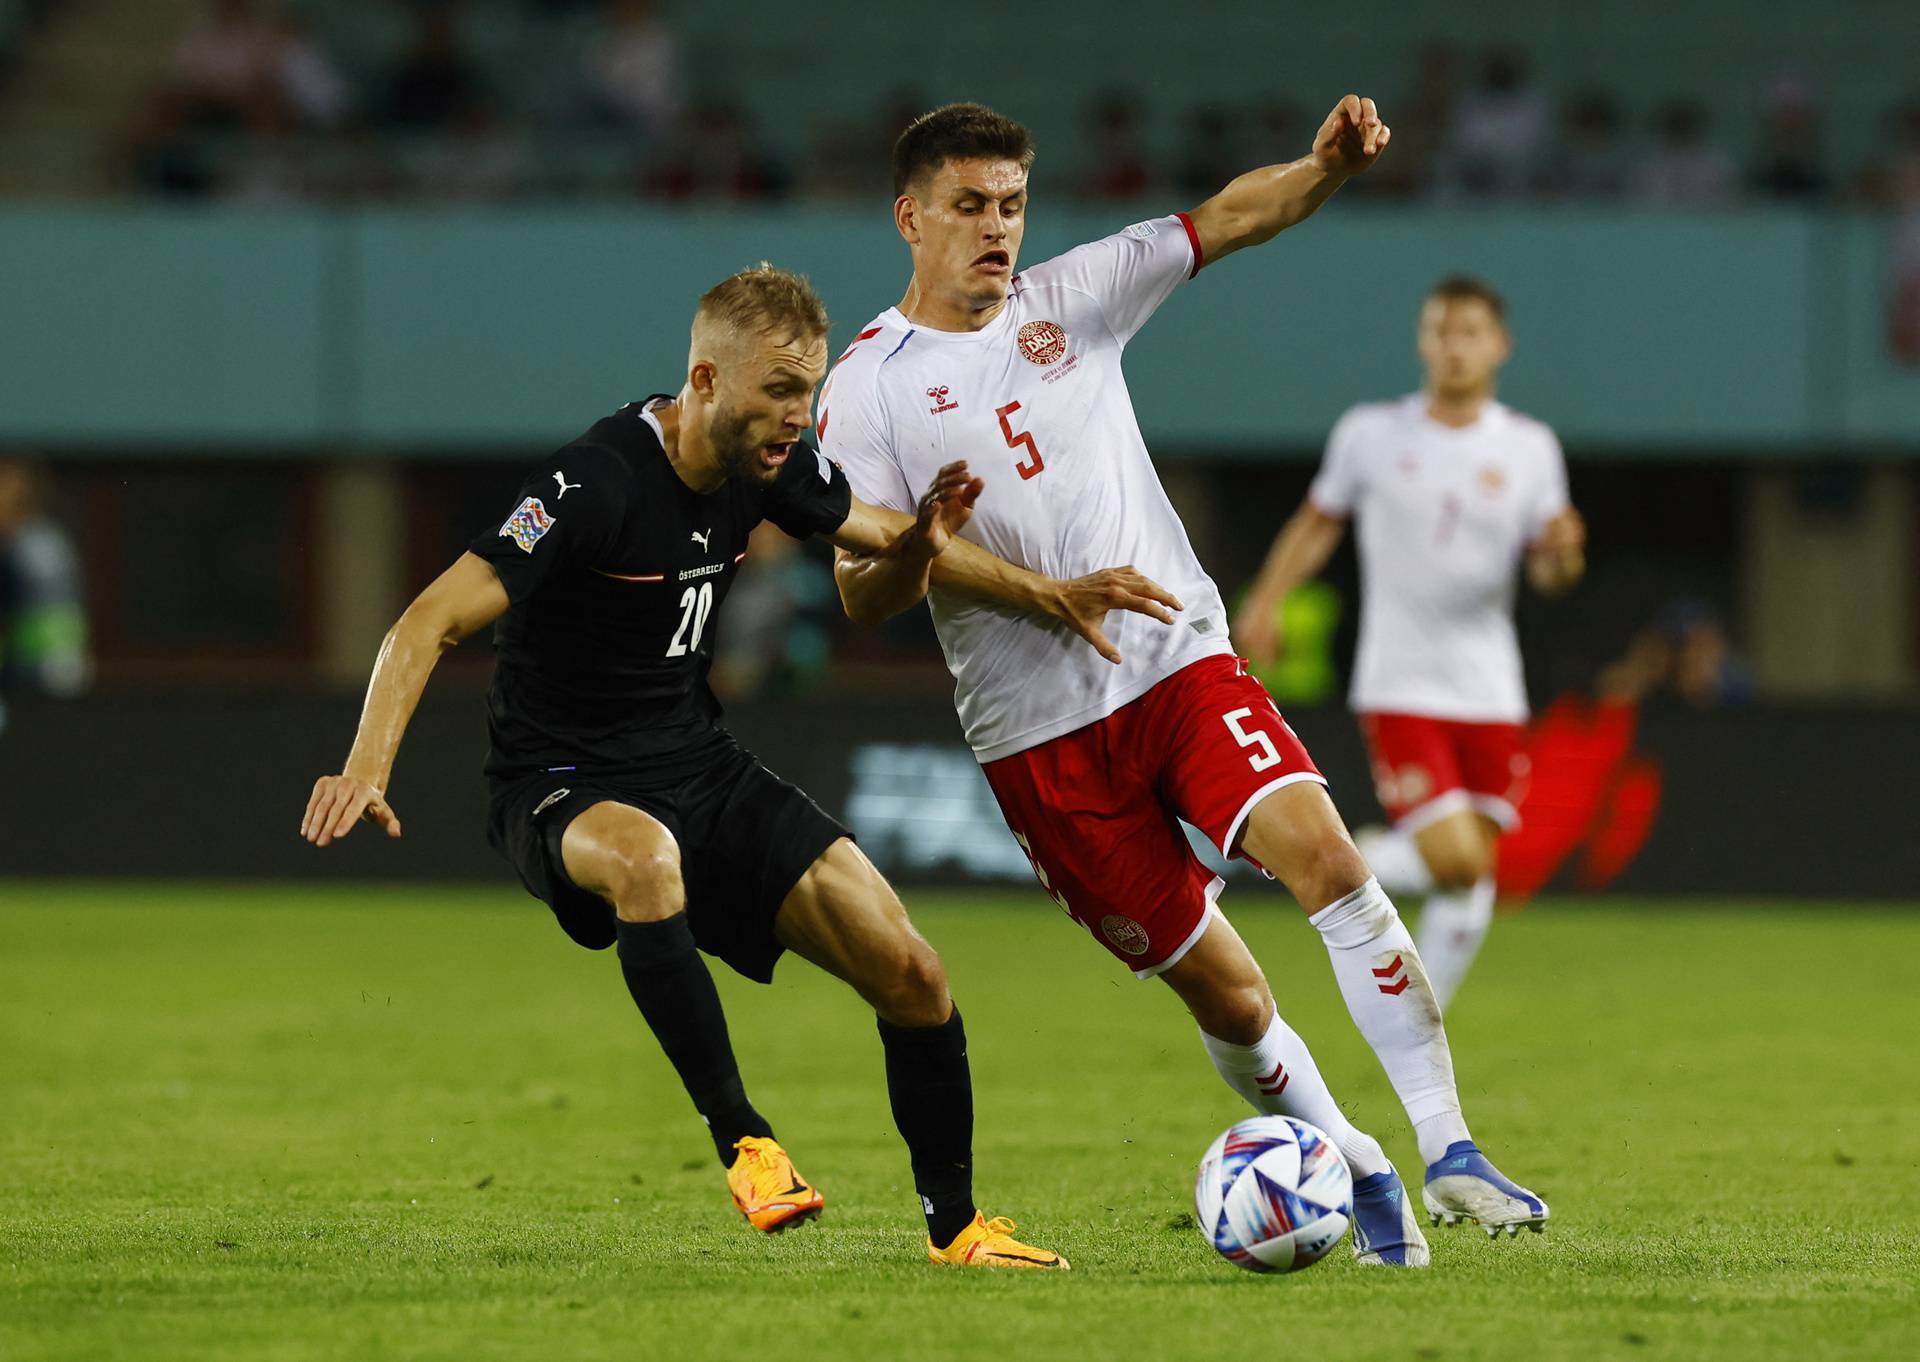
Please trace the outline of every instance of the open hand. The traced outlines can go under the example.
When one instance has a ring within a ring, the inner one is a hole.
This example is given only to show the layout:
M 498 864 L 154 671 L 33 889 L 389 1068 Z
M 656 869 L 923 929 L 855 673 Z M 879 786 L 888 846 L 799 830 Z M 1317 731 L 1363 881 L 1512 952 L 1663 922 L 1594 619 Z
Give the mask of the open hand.
M 1312 159 L 1324 170 L 1332 174 L 1350 175 L 1362 172 L 1370 167 L 1389 143 L 1392 131 L 1380 119 L 1374 100 L 1348 93 L 1335 107 L 1316 133 L 1311 154 Z
M 1104 622 L 1109 612 L 1116 609 L 1144 614 L 1171 626 L 1174 622 L 1174 612 L 1184 608 L 1175 596 L 1130 566 L 1103 570 L 1059 584 L 1053 613 L 1111 663 L 1119 664 L 1123 658 L 1104 634 Z
M 347 834 L 361 818 L 384 828 L 390 838 L 402 836 L 400 822 L 381 790 L 368 782 L 343 775 L 321 777 L 315 785 L 301 825 L 301 835 L 312 844 L 323 847 Z
M 950 541 L 970 519 L 975 503 L 984 489 L 984 480 L 969 475 L 967 463 L 963 460 L 943 466 L 918 502 L 916 522 L 908 537 L 918 542 L 929 556 L 935 556 L 944 551 Z

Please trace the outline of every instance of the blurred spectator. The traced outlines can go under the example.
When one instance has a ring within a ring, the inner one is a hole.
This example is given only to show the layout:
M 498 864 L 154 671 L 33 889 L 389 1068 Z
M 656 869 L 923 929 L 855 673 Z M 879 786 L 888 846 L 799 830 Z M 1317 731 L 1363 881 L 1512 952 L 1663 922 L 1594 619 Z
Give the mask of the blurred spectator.
M 352 102 L 348 86 L 305 15 L 291 12 L 279 21 L 276 28 L 277 45 L 273 69 L 275 92 L 302 126 L 317 129 L 337 128 L 349 114 Z
M 1276 99 L 1265 102 L 1253 112 L 1248 129 L 1250 136 L 1246 157 L 1236 174 L 1248 169 L 1290 162 L 1306 154 L 1310 150 L 1314 128 L 1309 126 L 1298 105 Z
M 697 105 L 677 143 L 655 166 L 646 179 L 646 191 L 655 196 L 675 200 L 710 198 L 752 201 L 784 198 L 790 185 L 786 171 L 758 145 L 745 111 L 736 103 L 718 100 Z
M 1765 97 L 1763 153 L 1749 175 L 1749 188 L 1764 199 L 1793 200 L 1824 198 L 1830 191 L 1832 182 L 1820 163 L 1819 134 L 1819 111 L 1812 92 L 1802 81 L 1784 77 L 1770 85 Z
M 1525 55 L 1516 48 L 1502 47 L 1489 52 L 1483 64 L 1479 86 L 1461 99 L 1450 127 L 1449 173 L 1458 188 L 1475 197 L 1511 197 L 1532 191 L 1537 182 L 1550 131 L 1548 101 L 1529 84 Z
M 191 120 L 192 104 L 188 97 L 170 86 L 155 92 L 123 137 L 119 158 L 136 190 L 168 199 L 192 199 L 210 195 L 218 179 L 213 149 Z
M 1669 693 L 1697 709 L 1743 704 L 1752 698 L 1752 679 L 1746 664 L 1735 655 L 1727 630 L 1716 611 L 1700 598 L 1682 597 L 1669 602 L 1630 642 L 1625 656 L 1605 669 L 1596 682 L 1596 694 L 1609 701 L 1637 703 L 1659 692 Z
M 1453 50 L 1441 43 L 1429 43 L 1418 54 L 1413 87 L 1403 104 L 1392 104 L 1383 112 L 1393 131 L 1393 148 L 1365 175 L 1350 183 L 1343 193 L 1359 186 L 1369 196 L 1407 199 L 1444 180 L 1448 151 L 1446 139 L 1456 108 L 1456 65 Z M 1318 112 L 1311 121 L 1301 118 L 1287 161 L 1306 153 L 1318 125 Z
M 394 127 L 416 130 L 448 129 L 463 120 L 475 105 L 488 101 L 488 92 L 479 73 L 465 54 L 459 26 L 460 9 L 452 0 L 439 0 L 416 11 L 414 31 L 406 51 L 389 77 L 380 110 L 383 122 Z
M 1127 92 L 1115 91 L 1103 96 L 1091 109 L 1091 132 L 1086 172 L 1081 185 L 1081 197 L 1096 201 L 1138 199 L 1154 189 L 1159 179 L 1141 139 L 1141 108 Z
M 179 100 L 179 115 L 187 122 L 203 126 L 237 126 L 254 100 L 275 82 L 281 36 L 256 0 L 212 0 L 205 14 L 178 39 L 170 58 L 171 82 Z
M 1893 116 L 1894 133 L 1891 157 L 1870 170 L 1862 183 L 1865 201 L 1897 217 L 1890 246 L 1886 325 L 1889 350 L 1896 360 L 1908 366 L 1920 367 L 1920 99 L 1903 105 Z
M 1890 353 L 1902 364 L 1920 368 L 1920 208 L 1911 208 L 1901 220 L 1892 246 L 1887 315 L 1887 334 Z
M 1614 100 L 1600 91 L 1591 91 L 1568 101 L 1563 114 L 1560 142 L 1542 185 L 1551 196 L 1581 202 L 1604 202 L 1620 199 L 1628 192 L 1629 176 L 1628 154 L 1618 140 L 1619 116 Z
M 290 107 L 276 100 L 257 101 L 251 115 L 248 135 L 226 169 L 219 186 L 223 197 L 260 205 L 290 202 L 309 197 L 314 187 L 309 181 L 310 149 L 300 143 Z
M 20 459 L 0 459 L 0 730 L 7 724 L 6 701 L 10 696 L 26 693 L 71 697 L 86 690 L 92 671 L 78 555 L 68 534 L 40 509 L 39 476 L 33 467 Z
M 1890 156 L 1868 167 L 1860 182 L 1860 197 L 1869 206 L 1902 214 L 1920 213 L 1920 99 L 1916 99 L 1895 109 L 1890 119 Z
M 508 126 L 488 104 L 473 101 L 459 114 L 456 125 L 423 150 L 417 169 L 416 189 L 429 197 L 460 200 L 500 201 L 511 197 L 523 187 L 530 167 L 525 138 L 518 129 Z
M 658 141 L 670 136 L 686 110 L 677 43 L 652 0 L 605 0 L 603 8 L 604 31 L 585 54 L 585 65 L 591 111 L 596 120 L 614 126 L 639 130 Z
M 1220 105 L 1205 105 L 1192 110 L 1188 116 L 1187 139 L 1181 155 L 1177 177 L 1179 189 L 1186 200 L 1197 203 L 1213 195 L 1238 175 L 1258 164 L 1269 164 L 1249 160 L 1240 135 L 1241 120 Z M 1292 160 L 1302 153 L 1296 149 L 1287 159 Z
M 219 0 L 180 39 L 173 52 L 166 81 L 149 99 L 121 140 L 120 154 L 136 187 L 167 197 L 196 197 L 219 189 L 255 199 L 286 199 L 303 195 L 302 152 L 294 134 L 301 130 L 325 131 L 340 127 L 351 106 L 347 85 L 304 19 L 282 16 L 254 0 Z
M 810 152 L 803 190 L 808 198 L 886 202 L 893 196 L 890 175 L 891 152 L 902 131 L 931 106 L 919 92 L 905 87 L 895 93 L 875 115 L 859 120 L 834 120 L 821 129 Z
M 1725 151 L 1707 141 L 1705 109 L 1691 101 L 1675 101 L 1663 107 L 1656 118 L 1660 144 L 1648 159 L 1636 188 L 1636 197 L 1650 207 L 1705 208 L 1724 205 L 1731 197 L 1734 181 L 1733 163 Z

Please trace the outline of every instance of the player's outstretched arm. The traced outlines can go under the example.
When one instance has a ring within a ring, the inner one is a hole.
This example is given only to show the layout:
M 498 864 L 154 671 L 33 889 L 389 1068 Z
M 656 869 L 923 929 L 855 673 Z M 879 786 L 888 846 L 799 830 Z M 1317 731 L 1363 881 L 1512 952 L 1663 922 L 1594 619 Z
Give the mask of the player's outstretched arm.
M 854 499 L 847 520 L 829 537 L 836 546 L 836 580 L 847 616 L 863 624 L 876 625 L 912 606 L 927 595 L 935 561 L 956 542 L 957 532 L 971 516 L 973 506 L 984 487 L 984 481 L 971 476 L 964 460 L 941 468 L 917 505 L 914 518 Z
M 932 584 L 1060 621 L 1116 665 L 1122 658 L 1104 634 L 1104 619 L 1115 608 L 1146 614 L 1170 625 L 1181 604 L 1173 595 L 1130 566 L 1105 570 L 1064 582 L 1007 562 L 958 536 L 985 484 L 959 462 L 943 467 L 920 502 L 915 517 L 855 500 L 845 525 L 831 537 L 836 546 L 836 582 L 849 618 L 875 625 L 919 602 Z
M 1548 522 L 1540 537 L 1529 546 L 1526 557 L 1526 570 L 1529 582 L 1542 595 L 1557 596 L 1569 591 L 1584 576 L 1586 532 L 1584 521 L 1575 508 L 1567 507 Z
M 388 632 L 378 653 L 353 746 L 342 774 L 321 777 L 315 784 L 300 829 L 302 837 L 319 847 L 344 837 L 361 818 L 382 826 L 391 838 L 401 836 L 401 823 L 384 796 L 400 742 L 430 675 L 442 654 L 504 613 L 511 602 L 499 578 L 485 560 L 467 552 L 420 594 Z
M 1284 644 L 1276 618 L 1279 605 L 1294 588 L 1320 573 L 1345 534 L 1345 519 L 1327 514 L 1306 500 L 1278 533 L 1260 572 L 1230 626 L 1231 637 L 1247 658 L 1259 664 L 1273 660 Z
M 1317 131 L 1310 153 L 1294 162 L 1260 168 L 1237 177 L 1219 193 L 1196 208 L 1189 214 L 1199 246 L 1200 264 L 1209 264 L 1245 247 L 1260 244 L 1311 215 L 1349 177 L 1370 167 L 1390 142 L 1391 129 L 1381 121 L 1373 99 L 1350 94 L 1343 97 Z

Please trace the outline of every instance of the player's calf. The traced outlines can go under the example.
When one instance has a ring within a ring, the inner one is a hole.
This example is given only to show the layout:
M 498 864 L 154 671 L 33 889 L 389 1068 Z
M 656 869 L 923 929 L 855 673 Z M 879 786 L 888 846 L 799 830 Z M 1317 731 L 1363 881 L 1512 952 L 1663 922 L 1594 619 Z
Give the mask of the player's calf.
M 707 1127 L 723 1167 L 733 1165 L 740 1139 L 772 1137 L 772 1127 L 747 1099 L 732 1048 L 720 999 L 698 948 L 686 911 L 677 844 L 663 825 L 637 807 L 604 801 L 588 808 L 570 822 L 561 838 L 563 869 L 576 886 L 607 901 L 614 908 L 618 960 L 629 993 L 673 1066 Z
M 823 853 L 784 900 L 775 928 L 783 944 L 852 985 L 876 1011 L 893 1117 L 907 1147 L 932 1245 L 949 1245 L 978 1217 L 970 1180 L 974 1111 L 964 1021 L 948 995 L 945 971 L 932 947 L 915 931 L 891 888 L 852 842 L 842 839 Z

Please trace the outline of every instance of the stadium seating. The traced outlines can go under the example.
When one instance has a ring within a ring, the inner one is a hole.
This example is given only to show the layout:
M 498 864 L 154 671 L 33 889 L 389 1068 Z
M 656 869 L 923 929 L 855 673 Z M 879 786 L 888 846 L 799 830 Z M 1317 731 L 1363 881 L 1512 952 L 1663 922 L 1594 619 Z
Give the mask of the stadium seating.
M 722 7 L 666 5 L 692 88 L 722 91 L 748 108 L 759 137 L 780 156 L 797 159 L 828 125 L 869 118 L 907 92 L 929 104 L 966 96 L 1013 108 L 1040 130 L 1049 159 L 1079 161 L 1088 107 L 1106 92 L 1122 91 L 1146 106 L 1149 149 L 1171 156 L 1198 89 L 1215 102 L 1240 108 L 1280 99 L 1313 114 L 1349 86 L 1377 92 L 1388 109 L 1410 92 L 1422 50 L 1443 41 L 1455 54 L 1457 88 L 1470 87 L 1481 52 L 1499 43 L 1525 52 L 1534 84 L 1554 103 L 1580 90 L 1604 90 L 1620 105 L 1627 143 L 1646 141 L 1654 110 L 1677 97 L 1708 107 L 1716 137 L 1742 160 L 1753 150 L 1767 87 L 1781 79 L 1802 81 L 1825 109 L 1822 136 L 1830 165 L 1846 175 L 1868 158 L 1890 108 L 1915 96 L 1913 69 L 1892 54 L 1920 50 L 1920 6 L 1905 0 L 1858 0 L 1780 7 L 1757 32 L 1743 0 L 1680 0 L 1666 5 L 1590 6 L 1494 0 L 1467 9 L 1444 0 L 1411 0 L 1393 7 L 1389 32 L 1350 24 L 1316 26 L 1288 7 L 1206 3 L 1184 6 L 1178 25 L 1155 0 L 1110 0 L 1096 25 L 1076 6 L 992 5 L 947 32 L 843 0 L 797 8 L 767 0 L 739 0 Z M 469 49 L 516 115 L 541 122 L 556 117 L 598 22 L 590 4 L 547 9 L 518 0 L 471 0 L 464 8 Z M 338 58 L 363 90 L 376 83 L 406 36 L 406 7 L 383 3 L 307 5 Z M 1139 36 L 1154 32 L 1152 65 L 1141 63 Z

